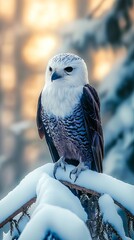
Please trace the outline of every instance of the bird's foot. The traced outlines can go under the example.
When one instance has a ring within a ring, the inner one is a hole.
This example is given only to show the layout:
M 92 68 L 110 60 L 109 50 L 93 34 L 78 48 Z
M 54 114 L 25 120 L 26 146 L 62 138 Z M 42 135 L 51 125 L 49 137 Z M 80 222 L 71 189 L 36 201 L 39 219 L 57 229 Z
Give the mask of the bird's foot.
M 66 171 L 66 165 L 65 158 L 63 156 L 54 164 L 54 168 L 53 172 L 54 178 L 56 178 L 56 174 L 58 167 L 60 167 L 65 170 L 63 171 Z
M 77 167 L 76 167 L 71 171 L 69 175 L 70 179 L 73 179 L 71 178 L 72 174 L 76 174 L 75 175 L 74 183 L 76 181 L 78 177 L 81 172 L 87 170 L 85 169 L 89 169 L 88 165 L 87 167 L 83 162 L 80 162 Z

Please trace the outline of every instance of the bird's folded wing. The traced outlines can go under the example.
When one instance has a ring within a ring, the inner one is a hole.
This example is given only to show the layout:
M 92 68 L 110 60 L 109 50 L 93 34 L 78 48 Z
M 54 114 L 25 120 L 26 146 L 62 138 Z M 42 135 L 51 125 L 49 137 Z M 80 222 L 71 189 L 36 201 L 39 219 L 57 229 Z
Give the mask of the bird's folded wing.
M 91 143 L 91 146 L 94 160 L 93 164 L 95 164 L 95 166 L 94 167 L 97 172 L 101 172 L 103 171 L 102 167 L 102 163 L 104 152 L 104 145 L 102 128 L 101 124 L 100 113 L 100 103 L 98 95 L 95 89 L 88 84 L 86 84 L 83 88 L 83 94 L 81 100 L 81 102 L 83 110 L 85 124 L 87 135 Z
M 58 153 L 54 145 L 52 138 L 48 135 L 46 130 L 45 127 L 44 123 L 42 121 L 41 110 L 42 112 L 41 99 L 41 93 L 38 100 L 37 113 L 36 120 L 37 124 L 38 132 L 41 139 L 45 136 L 47 144 L 48 144 L 49 149 L 53 162 L 54 162 L 58 161 L 59 157 Z

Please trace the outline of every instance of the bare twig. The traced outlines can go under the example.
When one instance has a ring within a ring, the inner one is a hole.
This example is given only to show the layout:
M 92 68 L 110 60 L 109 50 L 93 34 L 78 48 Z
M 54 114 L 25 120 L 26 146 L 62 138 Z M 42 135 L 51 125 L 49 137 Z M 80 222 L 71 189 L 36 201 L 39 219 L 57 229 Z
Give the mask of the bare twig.
M 36 200 L 36 197 L 35 197 L 31 199 L 22 206 L 8 217 L 3 221 L 0 223 L 0 228 L 1 228 L 6 224 L 11 221 L 12 221 L 13 218 L 21 212 L 25 211 L 25 210 L 31 206 Z

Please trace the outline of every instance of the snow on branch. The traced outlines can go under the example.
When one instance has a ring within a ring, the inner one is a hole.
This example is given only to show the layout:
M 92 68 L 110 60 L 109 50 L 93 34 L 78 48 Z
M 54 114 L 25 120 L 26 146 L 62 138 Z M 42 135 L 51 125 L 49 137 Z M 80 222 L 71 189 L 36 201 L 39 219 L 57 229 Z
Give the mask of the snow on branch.
M 77 190 L 89 197 L 89 202 L 97 204 L 97 214 L 94 215 L 99 217 L 95 221 L 102 226 L 103 232 L 107 233 L 109 229 L 113 229 L 120 239 L 128 239 L 125 234 L 121 219 L 116 211 L 114 201 L 126 214 L 129 222 L 134 223 L 134 206 L 133 202 L 134 190 L 134 186 L 123 182 L 105 174 L 95 172 L 88 170 L 82 172 L 76 182 L 74 184 L 74 179 L 70 179 L 69 176 L 70 171 L 75 167 L 67 164 L 66 171 L 59 168 L 57 171 L 57 181 L 53 177 L 53 163 L 49 163 L 28 174 L 13 191 L 10 192 L 5 198 L 0 201 L 0 228 L 4 226 L 8 222 L 17 221 L 12 219 L 20 212 L 27 214 L 28 209 L 31 203 L 35 202 L 32 212 L 30 214 L 31 220 L 23 224 L 20 216 L 17 227 L 19 231 L 12 231 L 13 235 L 11 236 L 17 236 L 21 239 L 32 239 L 44 239 L 38 234 L 44 233 L 46 237 L 48 233 L 47 229 L 52 229 L 49 233 L 56 232 L 58 238 L 62 235 L 62 239 L 65 239 L 65 234 L 70 239 L 83 239 L 77 237 L 84 233 L 85 239 L 90 239 L 90 234 L 84 222 L 90 222 L 91 211 L 88 217 L 88 213 L 84 211 L 81 200 L 73 194 L 73 191 L 77 192 Z M 60 229 L 63 219 L 66 214 L 68 225 L 66 229 L 70 229 L 69 219 L 74 218 L 73 226 L 80 226 L 78 236 L 72 235 L 67 235 L 66 231 Z M 110 212 L 108 215 L 107 209 L 110 204 L 116 214 L 116 222 Z M 41 230 L 36 232 L 37 237 L 36 238 L 33 230 L 33 235 L 29 235 L 32 226 L 32 230 L 36 226 Z M 57 212 L 61 215 L 57 221 Z M 43 228 L 44 224 L 48 227 L 46 230 Z M 19 228 L 21 222 L 24 227 Z M 2 239 L 11 239 L 9 232 L 9 237 Z M 44 213 L 46 217 L 44 221 L 43 219 Z M 105 225 L 106 220 L 108 220 L 108 224 Z M 103 228 L 106 225 L 111 226 Z M 20 237 L 19 237 L 20 231 L 21 233 Z M 59 239 L 55 237 L 54 239 Z M 106 211 L 104 208 L 105 205 Z
M 103 221 L 106 225 L 108 222 L 114 229 L 114 231 L 116 231 L 122 239 L 126 239 L 125 233 L 122 220 L 121 218 L 117 212 L 113 199 L 107 194 L 102 195 L 99 199 L 99 205 L 101 213 L 102 213 Z M 107 209 L 106 207 L 107 205 Z
M 80 186 L 82 189 L 83 187 L 85 191 L 88 191 L 87 189 L 91 190 L 89 193 L 92 191 L 93 195 L 96 191 L 97 194 L 102 194 L 106 193 L 110 195 L 113 199 L 121 205 L 134 217 L 134 206 L 133 202 L 134 190 L 134 186 L 123 182 L 119 180 L 105 174 L 95 172 L 90 170 L 85 170 L 87 171 L 82 172 L 79 177 L 75 183 L 75 185 Z M 74 182 L 73 178 L 71 181 L 68 175 L 68 171 L 70 171 L 69 172 L 74 168 L 71 165 L 67 167 L 68 170 L 67 172 L 65 172 L 60 169 L 58 170 L 57 174 L 57 178 L 62 181 L 66 181 L 73 184 L 74 186 Z

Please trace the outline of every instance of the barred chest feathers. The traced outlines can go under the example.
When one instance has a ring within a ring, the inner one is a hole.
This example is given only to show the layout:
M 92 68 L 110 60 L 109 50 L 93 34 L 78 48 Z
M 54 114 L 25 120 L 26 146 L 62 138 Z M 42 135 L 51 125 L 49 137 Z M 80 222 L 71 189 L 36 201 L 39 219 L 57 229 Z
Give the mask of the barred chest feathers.
M 41 103 L 44 111 L 49 115 L 54 115 L 57 117 L 64 118 L 70 116 L 75 108 L 79 103 L 82 95 L 83 90 L 83 86 L 76 87 L 72 87 L 68 86 L 67 87 L 63 86 L 63 88 L 56 83 L 57 84 L 52 84 L 43 89 L 42 94 Z

